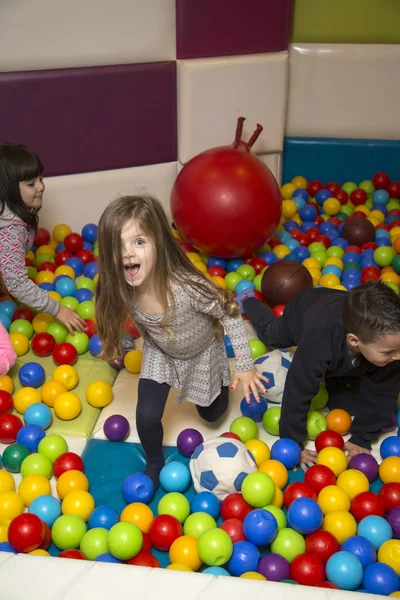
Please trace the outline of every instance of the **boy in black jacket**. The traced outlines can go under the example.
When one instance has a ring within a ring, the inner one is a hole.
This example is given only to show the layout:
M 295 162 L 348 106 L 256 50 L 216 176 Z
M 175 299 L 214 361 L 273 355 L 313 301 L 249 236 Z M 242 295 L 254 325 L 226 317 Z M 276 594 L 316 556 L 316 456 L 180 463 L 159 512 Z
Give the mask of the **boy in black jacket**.
M 323 377 L 329 394 L 328 408 L 342 408 L 355 416 L 350 430 L 351 436 L 345 446 L 349 460 L 358 453 L 370 451 L 372 441 L 377 439 L 382 429 L 387 425 L 396 406 L 400 388 L 400 299 L 391 288 L 380 282 L 370 282 L 347 292 L 323 288 L 310 289 L 303 292 L 287 305 L 281 318 L 277 318 L 269 308 L 255 298 L 252 290 L 247 290 L 237 299 L 241 307 L 255 328 L 260 339 L 268 346 L 278 348 L 297 347 L 286 381 L 283 395 L 280 425 L 280 436 L 290 438 L 302 445 L 306 439 L 306 421 L 312 398 L 316 395 Z M 315 463 L 316 452 L 303 449 L 300 464 L 303 470 Z

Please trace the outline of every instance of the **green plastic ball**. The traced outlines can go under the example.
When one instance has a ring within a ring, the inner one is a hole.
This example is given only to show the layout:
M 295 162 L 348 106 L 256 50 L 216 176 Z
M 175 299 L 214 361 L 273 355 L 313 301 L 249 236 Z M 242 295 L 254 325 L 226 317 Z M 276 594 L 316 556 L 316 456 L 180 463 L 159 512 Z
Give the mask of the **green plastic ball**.
M 20 333 L 24 335 L 29 339 L 31 339 L 33 335 L 33 327 L 31 323 L 27 320 L 23 319 L 17 319 L 12 322 L 9 328 L 9 333 Z
M 399 286 L 395 283 L 390 281 L 385 281 L 384 283 L 393 290 L 396 294 L 397 295 L 399 295 L 400 290 Z
M 314 397 L 311 402 L 311 410 L 314 411 L 319 411 L 325 407 L 328 402 L 329 398 L 329 396 L 327 390 L 325 386 L 321 384 L 319 387 L 319 389 L 318 393 Z
M 35 262 L 37 267 L 44 262 L 50 262 L 54 264 L 55 264 L 55 260 L 53 256 L 49 254 L 41 254 L 35 258 Z
M 254 277 L 253 282 L 256 288 L 256 290 L 262 293 L 261 285 L 262 279 L 262 273 L 260 272 L 259 274 Z
M 391 198 L 386 206 L 386 208 L 388 212 L 391 210 L 395 209 L 399 210 L 400 208 L 400 201 L 394 199 L 393 201 Z
M 391 265 L 393 269 L 394 269 L 396 273 L 400 274 L 400 254 L 394 257 Z
M 208 264 L 209 256 L 208 254 L 202 251 L 199 251 L 199 255 L 201 259 L 202 262 L 206 265 Z
M 343 213 L 347 216 L 352 216 L 350 215 L 354 212 L 354 208 L 348 204 L 344 204 L 346 205 L 342 205 L 341 209 L 341 213 Z
M 11 472 L 15 473 L 19 473 L 21 470 L 21 466 L 23 462 L 30 454 L 30 450 L 25 446 L 21 444 L 17 443 L 13 443 L 5 448 L 2 457 L 3 465 L 5 469 Z
M 78 354 L 78 355 L 82 355 L 88 350 L 89 344 L 89 338 L 85 332 L 79 332 L 75 331 L 73 335 L 67 334 L 66 341 L 74 346 Z
M 376 263 L 377 264 L 382 267 L 390 266 L 392 262 L 396 255 L 392 247 L 385 246 L 381 246 L 374 251 L 373 258 Z
M 249 264 L 243 264 L 238 267 L 236 272 L 240 274 L 244 279 L 252 281 L 255 277 L 256 273 L 255 269 Z
M 242 496 L 247 503 L 256 508 L 260 508 L 270 503 L 273 498 L 275 491 L 275 484 L 271 477 L 265 473 L 261 472 L 254 472 L 256 473 L 251 473 L 244 478 L 241 489 Z
M 347 182 L 342 185 L 342 190 L 344 190 L 348 195 L 350 198 L 351 193 L 358 188 L 357 184 L 354 182 Z
M 43 438 L 40 442 L 38 448 L 38 453 L 45 457 L 52 463 L 61 455 L 68 451 L 68 446 L 66 440 L 61 436 L 57 434 L 50 434 Z
M 280 508 L 274 505 L 269 504 L 269 505 L 264 506 L 263 508 L 272 514 L 275 518 L 277 522 L 278 526 L 278 530 L 280 530 L 287 527 L 287 519 L 285 514 L 283 510 Z
M 62 550 L 78 548 L 84 535 L 86 532 L 86 523 L 81 517 L 74 515 L 61 515 L 53 524 L 51 532 L 53 541 L 56 546 Z
M 84 288 L 88 289 L 94 293 L 96 288 L 96 286 L 93 280 L 87 277 L 81 277 L 76 280 L 76 289 L 78 290 Z
M 95 560 L 99 555 L 103 554 L 108 553 L 108 530 L 104 528 L 93 528 L 86 532 L 83 536 L 80 542 L 80 551 L 90 560 Z
M 241 441 L 245 443 L 249 440 L 258 438 L 258 427 L 256 422 L 252 418 L 242 416 L 237 418 L 231 423 L 229 431 L 238 435 Z
M 188 516 L 184 524 L 184 528 L 183 529 L 184 535 L 188 535 L 193 537 L 199 539 L 204 532 L 217 527 L 215 519 L 207 513 L 201 512 L 197 512 Z
M 279 425 L 281 413 L 281 407 L 279 406 L 269 407 L 265 412 L 263 416 L 263 425 L 266 431 L 270 434 L 275 436 L 279 436 Z
M 258 339 L 250 339 L 249 342 L 250 349 L 253 361 L 254 360 L 267 353 L 267 348 L 263 342 Z
M 49 479 L 50 479 L 53 473 L 51 461 L 45 456 L 41 454 L 37 453 L 33 453 L 28 456 L 22 461 L 21 468 L 21 473 L 24 478 L 30 475 L 42 475 Z
M 239 282 L 243 280 L 243 278 L 239 273 L 235 272 L 230 272 L 225 276 L 225 280 L 227 287 L 230 291 L 235 292 L 236 287 Z
M 344 254 L 344 250 L 339 246 L 330 246 L 326 251 L 328 257 L 336 257 L 341 259 L 342 258 Z
M 211 529 L 203 533 L 198 540 L 198 549 L 199 558 L 206 564 L 210 566 L 220 566 L 226 563 L 231 557 L 233 550 L 233 543 L 228 533 L 221 529 L 215 528 L 216 529 Z
M 62 323 L 56 320 L 50 324 L 47 329 L 47 333 L 51 334 L 54 338 L 57 345 L 65 341 L 69 332 L 66 326 Z
M 36 268 L 31 266 L 29 266 L 27 268 L 27 272 L 29 278 L 36 279 L 38 272 Z
M 91 319 L 94 317 L 95 311 L 95 306 L 93 301 L 92 300 L 88 300 L 80 303 L 76 311 L 79 316 L 84 319 Z
M 322 269 L 327 259 L 327 254 L 325 250 L 318 250 L 313 252 L 312 252 L 310 256 L 311 258 L 315 258 L 320 264 Z
M 319 411 L 312 410 L 308 413 L 307 420 L 307 436 L 309 440 L 315 440 L 319 433 L 323 431 L 327 430 L 327 422 L 325 417 Z
M 361 264 L 355 261 L 350 261 L 344 265 L 343 271 L 346 272 L 347 270 L 354 269 L 361 271 Z
M 363 180 L 359 185 L 358 187 L 363 190 L 370 196 L 375 191 L 375 187 L 372 181 L 370 180 Z
M 282 528 L 278 533 L 271 545 L 271 552 L 282 555 L 290 564 L 296 556 L 305 552 L 306 551 L 305 540 L 301 534 L 290 528 Z
M 313 252 L 322 251 L 326 252 L 326 248 L 324 244 L 320 242 L 313 242 L 307 247 L 311 255 Z
M 111 527 L 108 533 L 108 549 L 110 554 L 119 560 L 129 560 L 139 553 L 143 544 L 143 538 L 142 533 L 138 526 L 130 522 L 120 522 Z
M 186 497 L 182 494 L 178 492 L 171 492 L 164 495 L 161 499 L 158 505 L 157 512 L 158 510 L 158 515 L 163 514 L 167 514 L 175 517 L 182 525 L 190 514 L 190 506 L 189 502 Z
M 60 304 L 75 311 L 78 307 L 79 305 L 79 301 L 75 298 L 71 296 L 66 296 L 61 299 Z

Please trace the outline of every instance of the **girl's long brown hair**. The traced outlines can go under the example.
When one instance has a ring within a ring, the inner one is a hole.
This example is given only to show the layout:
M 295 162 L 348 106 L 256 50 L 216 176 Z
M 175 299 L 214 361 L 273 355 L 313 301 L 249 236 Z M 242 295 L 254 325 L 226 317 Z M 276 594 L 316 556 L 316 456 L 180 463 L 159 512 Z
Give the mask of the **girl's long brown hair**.
M 102 357 L 107 361 L 115 360 L 122 350 L 121 339 L 126 322 L 132 310 L 135 295 L 134 288 L 127 284 L 124 274 L 121 245 L 121 233 L 123 225 L 133 217 L 138 220 L 144 233 L 152 239 L 156 250 L 156 257 L 154 275 L 158 298 L 162 303 L 164 316 L 160 326 L 168 329 L 169 316 L 168 311 L 168 302 L 171 292 L 171 283 L 176 282 L 191 288 L 195 287 L 210 304 L 217 301 L 228 316 L 239 316 L 239 309 L 228 290 L 220 288 L 199 271 L 187 257 L 175 239 L 160 201 L 149 195 L 122 196 L 110 203 L 101 216 L 98 229 L 99 275 L 96 294 L 96 324 L 103 348 Z M 216 318 L 215 325 L 218 330 L 218 322 Z

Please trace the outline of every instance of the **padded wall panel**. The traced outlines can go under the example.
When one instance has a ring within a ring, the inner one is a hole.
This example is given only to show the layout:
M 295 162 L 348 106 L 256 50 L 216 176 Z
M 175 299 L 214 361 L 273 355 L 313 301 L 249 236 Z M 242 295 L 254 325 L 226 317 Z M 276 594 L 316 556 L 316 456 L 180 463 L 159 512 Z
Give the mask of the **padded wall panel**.
M 43 207 L 40 213 L 40 225 L 51 230 L 58 223 L 68 223 L 74 231 L 80 231 L 83 225 L 90 222 L 97 223 L 105 207 L 114 199 L 120 195 L 131 194 L 146 191 L 158 197 L 162 203 L 169 217 L 170 215 L 170 192 L 176 176 L 177 168 L 176 162 L 171 163 L 117 170 L 47 178 Z
M 293 44 L 290 49 L 290 71 L 288 113 L 286 135 L 291 136 L 400 140 L 400 123 L 398 103 L 400 92 L 400 45 L 300 44 Z
M 175 0 L 84 0 L 69 0 L 65 2 L 50 0 L 6 0 L 0 3 L 0 71 L 14 71 L 132 63 L 171 60 L 175 60 Z
M 177 57 L 181 59 L 231 55 L 238 55 L 267 52 L 275 52 L 287 49 L 292 21 L 292 0 L 249 0 L 245 2 L 239 0 L 185 0 L 176 0 Z
M 47 175 L 54 175 L 87 172 L 167 162 L 176 160 L 176 62 L 163 62 L 122 66 L 100 67 L 0 74 L 0 114 L 8 118 L 1 118 L 0 143 L 8 141 L 20 141 L 32 147 L 41 157 Z
M 243 139 L 249 139 L 258 122 L 265 128 L 253 148 L 257 155 L 282 151 L 286 110 L 288 70 L 288 56 L 286 52 L 272 54 L 250 55 L 238 57 L 213 59 L 196 59 L 178 62 L 178 142 L 180 162 L 185 163 L 200 152 L 215 146 L 230 144 L 234 139 L 237 119 L 240 115 L 246 117 L 243 132 Z

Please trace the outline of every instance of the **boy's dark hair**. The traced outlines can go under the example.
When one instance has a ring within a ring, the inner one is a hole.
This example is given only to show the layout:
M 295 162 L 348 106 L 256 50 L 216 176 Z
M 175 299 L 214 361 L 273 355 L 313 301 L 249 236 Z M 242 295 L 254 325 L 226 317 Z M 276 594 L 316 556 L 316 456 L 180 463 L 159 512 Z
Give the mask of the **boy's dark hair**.
M 400 298 L 390 287 L 379 281 L 372 281 L 354 288 L 345 297 L 343 317 L 345 327 L 348 333 L 352 333 L 358 337 L 362 343 L 366 344 L 373 343 L 378 337 L 388 334 L 400 333 Z

